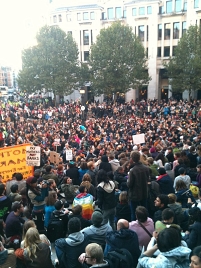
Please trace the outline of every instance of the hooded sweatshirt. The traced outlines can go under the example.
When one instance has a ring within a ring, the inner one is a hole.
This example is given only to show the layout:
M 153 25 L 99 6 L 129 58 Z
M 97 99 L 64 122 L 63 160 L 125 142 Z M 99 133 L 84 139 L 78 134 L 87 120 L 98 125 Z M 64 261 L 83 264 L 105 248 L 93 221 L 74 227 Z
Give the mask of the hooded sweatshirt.
M 112 231 L 112 227 L 107 223 L 102 225 L 99 227 L 95 227 L 97 226 L 92 225 L 83 229 L 81 232 L 86 234 L 87 235 L 94 235 L 103 236 L 105 237 L 107 233 Z
M 111 165 L 113 173 L 117 170 L 120 165 L 119 161 L 116 159 L 114 159 L 108 162 L 111 164 Z
M 180 175 L 176 177 L 174 181 L 174 186 L 173 186 L 175 189 L 177 181 L 182 180 L 186 185 L 189 190 L 189 188 L 191 183 L 191 179 L 189 175 Z
M 100 209 L 105 210 L 111 209 L 116 207 L 115 192 L 115 184 L 114 182 L 110 180 L 108 183 L 102 182 L 98 185 L 97 190 L 97 199 L 96 203 Z
M 79 232 L 76 232 L 71 234 L 68 236 L 69 237 L 65 239 L 67 244 L 73 247 L 74 246 L 80 245 L 84 240 L 85 237 L 83 233 Z
M 173 249 L 167 252 L 162 252 L 155 258 L 148 257 L 142 254 L 142 255 L 139 260 L 140 267 L 147 268 L 153 267 L 158 268 L 162 268 L 164 267 L 169 268 L 176 267 L 181 268 L 185 268 L 189 267 L 189 257 L 191 250 L 188 248 L 181 246 L 178 247 Z

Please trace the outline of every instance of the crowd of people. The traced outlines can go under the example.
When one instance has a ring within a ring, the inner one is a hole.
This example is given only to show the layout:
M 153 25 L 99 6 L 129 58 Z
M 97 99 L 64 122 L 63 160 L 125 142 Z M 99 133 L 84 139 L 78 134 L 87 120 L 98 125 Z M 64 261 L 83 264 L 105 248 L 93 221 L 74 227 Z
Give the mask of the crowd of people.
M 86 104 L 84 112 L 79 101 L 64 103 L 54 106 L 40 100 L 2 104 L 0 110 L 0 147 L 5 147 L 27 143 L 41 147 L 41 165 L 34 168 L 34 175 L 24 180 L 22 173 L 16 173 L 5 183 L 0 170 L 0 263 L 1 267 L 38 268 L 43 266 L 67 268 L 72 267 L 136 267 L 140 268 L 157 267 L 201 267 L 201 206 L 199 202 L 201 198 L 201 103 L 197 101 L 180 101 L 169 99 L 168 101 L 148 100 L 120 103 L 112 101 L 102 103 L 96 102 Z M 56 151 L 60 156 L 57 165 L 50 160 L 50 151 Z M 135 145 L 135 137 L 139 134 L 144 134 L 144 141 Z M 51 260 L 51 247 L 56 249 L 57 262 Z M 71 160 L 65 153 L 72 150 Z

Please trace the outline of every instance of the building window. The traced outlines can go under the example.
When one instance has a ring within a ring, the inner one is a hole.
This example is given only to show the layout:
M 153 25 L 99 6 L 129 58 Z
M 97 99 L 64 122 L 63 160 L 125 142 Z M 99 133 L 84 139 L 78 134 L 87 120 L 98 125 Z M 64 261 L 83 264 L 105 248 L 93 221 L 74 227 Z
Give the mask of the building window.
M 186 11 L 187 11 L 187 0 L 184 0 L 184 6 L 183 10 Z
M 147 41 L 149 41 L 149 26 L 147 24 L 147 30 L 146 28 L 147 32 Z
M 158 40 L 162 40 L 162 24 L 158 24 Z
M 68 34 L 72 35 L 72 31 L 67 31 L 67 35 Z
M 159 14 L 163 14 L 164 12 L 164 6 L 159 6 Z
M 83 20 L 89 20 L 89 13 L 87 12 L 83 12 Z
M 172 13 L 172 1 L 167 1 L 166 4 L 166 13 Z
M 138 35 L 141 41 L 144 41 L 144 25 L 142 26 L 138 26 Z
M 170 47 L 168 46 L 169 47 L 164 47 L 164 57 L 169 57 L 170 55 Z
M 89 59 L 89 51 L 84 51 L 84 61 L 88 61 Z
M 105 20 L 106 18 L 106 12 L 102 12 L 102 20 Z
M 118 19 L 122 17 L 121 7 L 116 7 L 115 11 L 115 15 L 116 19 Z
M 60 13 L 58 17 L 59 17 L 59 22 L 62 22 L 62 15 Z
M 80 21 L 81 19 L 81 13 L 77 13 L 77 20 Z
M 175 0 L 175 12 L 180 12 L 181 10 L 181 0 Z
M 91 29 L 91 44 L 93 44 L 93 34 Z
M 94 12 L 90 12 L 90 19 L 93 20 L 95 19 L 95 13 Z
M 180 28 L 179 30 L 180 26 L 180 23 L 178 22 L 174 23 L 173 24 L 173 39 L 179 39 L 179 32 Z
M 177 46 L 173 46 L 172 49 L 172 56 L 175 56 L 175 51 Z
M 145 7 L 140 7 L 139 10 L 139 15 L 145 15 Z
M 137 16 L 137 10 L 138 9 L 134 8 L 132 10 L 132 16 Z
M 57 23 L 57 16 L 55 14 L 53 17 L 53 23 Z
M 88 30 L 84 30 L 83 33 L 83 44 L 85 45 L 89 45 L 89 31 Z
M 183 22 L 182 23 L 182 37 L 186 32 L 186 21 L 185 21 Z
M 170 27 L 171 27 L 170 23 L 166 23 L 165 25 L 164 23 L 164 40 L 170 40 L 171 31 Z
M 71 15 L 70 14 L 66 14 L 66 19 L 68 22 L 71 21 Z
M 157 57 L 161 57 L 161 47 L 158 47 L 157 50 Z
M 149 6 L 147 8 L 147 14 L 152 14 L 152 8 L 153 7 Z
M 194 8 L 199 8 L 199 0 L 194 0 Z
M 114 19 L 114 15 L 113 8 L 109 8 L 107 9 L 108 15 L 108 19 Z
M 123 12 L 123 18 L 126 18 L 127 16 L 127 11 L 125 9 Z

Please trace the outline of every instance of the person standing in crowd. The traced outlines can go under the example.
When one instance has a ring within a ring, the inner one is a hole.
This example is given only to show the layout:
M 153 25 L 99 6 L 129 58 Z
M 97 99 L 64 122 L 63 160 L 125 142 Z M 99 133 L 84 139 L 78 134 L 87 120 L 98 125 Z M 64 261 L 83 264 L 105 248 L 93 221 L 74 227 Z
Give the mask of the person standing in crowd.
M 147 205 L 148 191 L 148 184 L 150 175 L 150 171 L 148 167 L 144 165 L 140 162 L 140 153 L 137 151 L 133 151 L 131 155 L 131 158 L 134 164 L 133 168 L 131 169 L 129 173 L 128 184 L 128 194 L 130 202 L 131 210 L 131 220 L 135 220 L 136 219 L 135 212 L 137 206 L 142 206 L 146 207 Z
M 12 203 L 10 199 L 5 195 L 6 188 L 4 184 L 2 183 L 0 183 L 0 221 L 1 219 L 5 221 L 7 216 L 11 210 L 11 207 Z
M 98 180 L 97 193 L 97 199 L 96 204 L 103 212 L 103 222 L 104 224 L 108 222 L 108 220 L 114 231 L 115 229 L 115 210 L 116 206 L 115 191 L 115 183 L 108 178 L 106 171 L 102 170 L 99 170 L 97 180 Z

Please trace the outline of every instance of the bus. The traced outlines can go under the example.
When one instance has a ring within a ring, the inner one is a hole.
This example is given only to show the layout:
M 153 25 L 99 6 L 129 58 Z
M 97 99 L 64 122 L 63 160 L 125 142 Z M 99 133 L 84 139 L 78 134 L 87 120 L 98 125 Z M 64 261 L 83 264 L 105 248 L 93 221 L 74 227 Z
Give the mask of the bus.
M 8 94 L 8 87 L 6 86 L 0 86 L 0 95 L 3 96 Z

